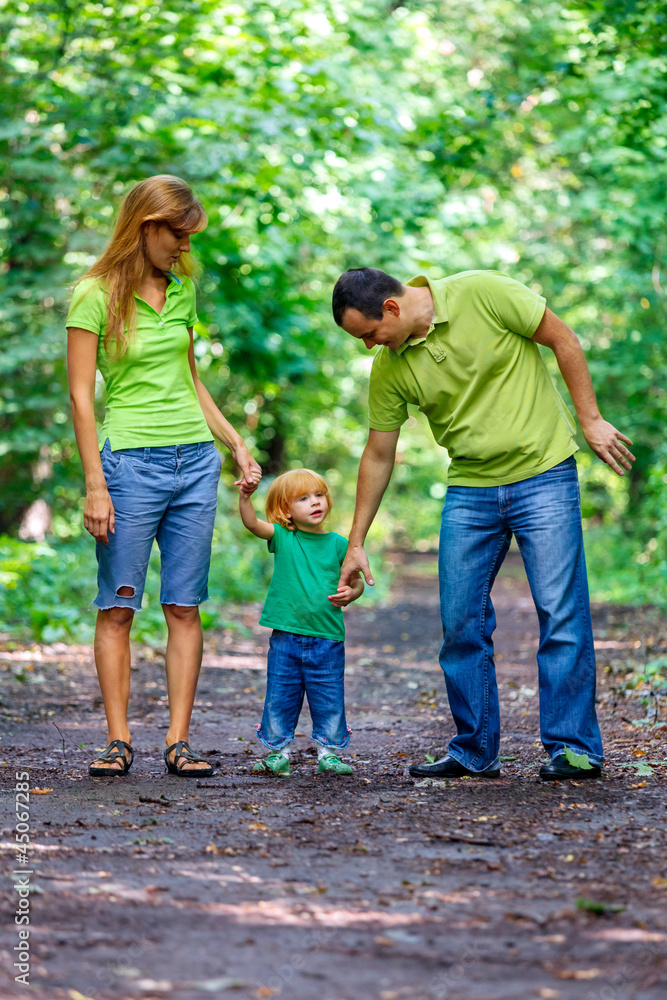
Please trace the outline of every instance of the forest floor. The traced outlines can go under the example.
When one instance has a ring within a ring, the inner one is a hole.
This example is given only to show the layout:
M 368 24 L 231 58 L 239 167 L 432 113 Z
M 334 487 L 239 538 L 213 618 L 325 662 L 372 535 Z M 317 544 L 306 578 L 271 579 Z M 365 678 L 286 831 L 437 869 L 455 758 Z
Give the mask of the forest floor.
M 431 556 L 396 557 L 394 585 L 385 604 L 370 607 L 362 600 L 347 611 L 347 716 L 354 733 L 347 760 L 355 767 L 353 777 L 318 776 L 304 711 L 288 778 L 253 776 L 249 769 L 260 750 L 252 732 L 261 712 L 268 631 L 257 628 L 257 606 L 238 611 L 245 632 L 230 630 L 209 636 L 192 732 L 194 746 L 218 764 L 213 779 L 187 780 L 165 774 L 162 758 L 167 717 L 161 653 L 138 649 L 130 709 L 136 760 L 127 778 L 89 778 L 83 745 L 91 755 L 102 743 L 105 724 L 89 647 L 21 645 L 5 635 L 0 642 L 2 839 L 4 865 L 1 998 L 28 995 L 11 970 L 17 951 L 14 826 L 14 773 L 30 772 L 30 995 L 37 1000 L 201 1000 L 205 997 L 306 1000 L 518 1000 L 535 997 L 569 1000 L 663 1000 L 667 993 L 667 872 L 665 862 L 667 727 L 633 725 L 647 710 L 622 689 L 628 668 L 665 653 L 666 622 L 656 609 L 594 608 L 600 683 L 599 708 L 608 762 L 602 780 L 545 784 L 536 775 L 545 758 L 538 736 L 538 701 L 535 658 L 537 621 L 522 568 L 512 553 L 493 591 L 499 624 L 495 640 L 501 705 L 503 769 L 500 780 L 413 781 L 406 767 L 442 750 L 453 733 L 437 654 L 440 640 L 435 563 Z M 636 773 L 648 761 L 654 774 Z

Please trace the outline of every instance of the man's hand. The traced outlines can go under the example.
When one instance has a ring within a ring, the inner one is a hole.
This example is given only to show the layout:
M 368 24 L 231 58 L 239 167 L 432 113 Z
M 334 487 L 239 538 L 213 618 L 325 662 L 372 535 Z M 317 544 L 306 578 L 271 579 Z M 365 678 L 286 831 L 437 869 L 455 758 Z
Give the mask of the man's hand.
M 355 574 L 361 573 L 366 581 L 370 586 L 374 586 L 374 580 L 372 576 L 368 560 L 362 545 L 349 547 L 347 554 L 341 567 L 341 571 L 338 589 L 340 592 L 341 587 L 349 587 L 353 582 Z
M 108 545 L 108 532 L 115 533 L 115 511 L 108 490 L 104 488 L 89 491 L 86 496 L 84 511 L 84 528 L 98 541 Z
M 623 469 L 630 471 L 636 458 L 625 445 L 632 445 L 632 441 L 601 416 L 581 427 L 588 444 L 598 457 L 620 476 L 624 475 Z

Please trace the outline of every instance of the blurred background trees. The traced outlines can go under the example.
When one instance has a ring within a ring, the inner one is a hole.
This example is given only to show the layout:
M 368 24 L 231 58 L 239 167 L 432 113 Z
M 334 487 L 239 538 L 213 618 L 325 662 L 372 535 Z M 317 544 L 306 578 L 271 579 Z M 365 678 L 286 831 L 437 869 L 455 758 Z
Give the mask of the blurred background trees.
M 341 270 L 369 263 L 406 278 L 424 269 L 434 277 L 469 268 L 500 269 L 539 290 L 584 341 L 603 414 L 632 438 L 638 459 L 631 475 L 620 481 L 584 448 L 580 456 L 588 548 L 597 596 L 632 601 L 663 600 L 667 591 L 667 515 L 662 497 L 667 482 L 665 300 L 667 108 L 667 12 L 660 0 L 475 0 L 384 2 L 377 0 L 172 0 L 167 4 L 144 0 L 108 5 L 80 0 L 0 0 L 0 249 L 0 381 L 0 616 L 6 627 L 49 639 L 87 635 L 94 576 L 93 546 L 81 528 L 81 474 L 70 423 L 64 361 L 64 321 L 69 288 L 105 246 L 118 202 L 131 185 L 152 173 L 173 172 L 189 181 L 209 212 L 209 228 L 192 242 L 201 266 L 196 350 L 205 383 L 271 474 L 302 463 L 328 473 L 337 494 L 336 527 L 345 532 L 351 518 L 356 467 L 366 436 L 366 388 L 371 356 L 334 326 L 330 311 L 330 290 Z M 375 544 L 434 547 L 446 478 L 446 454 L 432 444 L 420 415 L 414 414 L 402 435 L 398 466 L 374 536 Z M 228 600 L 256 598 L 266 559 L 236 521 L 229 458 L 221 491 L 210 624 Z M 149 601 L 143 630 L 150 637 L 159 616 Z

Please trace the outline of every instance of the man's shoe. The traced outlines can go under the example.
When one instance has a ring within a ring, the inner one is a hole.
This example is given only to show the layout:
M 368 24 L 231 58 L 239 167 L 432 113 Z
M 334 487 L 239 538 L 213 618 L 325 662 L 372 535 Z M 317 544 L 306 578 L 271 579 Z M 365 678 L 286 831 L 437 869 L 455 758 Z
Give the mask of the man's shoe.
M 263 760 L 258 761 L 252 768 L 252 773 L 272 773 L 281 776 L 290 776 L 290 767 L 289 758 L 280 752 L 271 753 Z
M 573 779 L 591 779 L 600 778 L 602 769 L 601 766 L 592 764 L 590 768 L 584 768 L 572 765 L 567 761 L 563 755 L 558 755 L 548 764 L 541 766 L 539 774 L 540 778 L 544 781 L 549 781 Z
M 320 758 L 318 765 L 317 773 L 328 772 L 340 775 L 348 775 L 354 773 L 351 766 L 343 762 L 333 753 L 327 753 Z
M 441 760 L 428 764 L 418 764 L 410 766 L 409 774 L 414 777 L 450 778 L 471 776 L 473 777 L 496 778 L 500 777 L 500 768 L 492 769 L 481 772 L 469 770 L 453 758 L 446 757 Z

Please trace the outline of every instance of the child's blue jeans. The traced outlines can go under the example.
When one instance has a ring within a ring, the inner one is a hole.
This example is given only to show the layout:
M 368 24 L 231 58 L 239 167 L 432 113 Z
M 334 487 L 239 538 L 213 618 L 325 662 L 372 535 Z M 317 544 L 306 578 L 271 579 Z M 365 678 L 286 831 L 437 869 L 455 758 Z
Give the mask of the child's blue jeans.
M 344 700 L 344 681 L 345 649 L 344 642 L 274 630 L 271 636 L 268 656 L 267 687 L 261 723 L 256 727 L 259 740 L 270 750 L 280 751 L 294 740 L 295 729 L 306 693 L 313 725 L 312 739 L 322 746 L 335 750 L 343 750 L 349 745 L 350 737 L 345 715 Z

